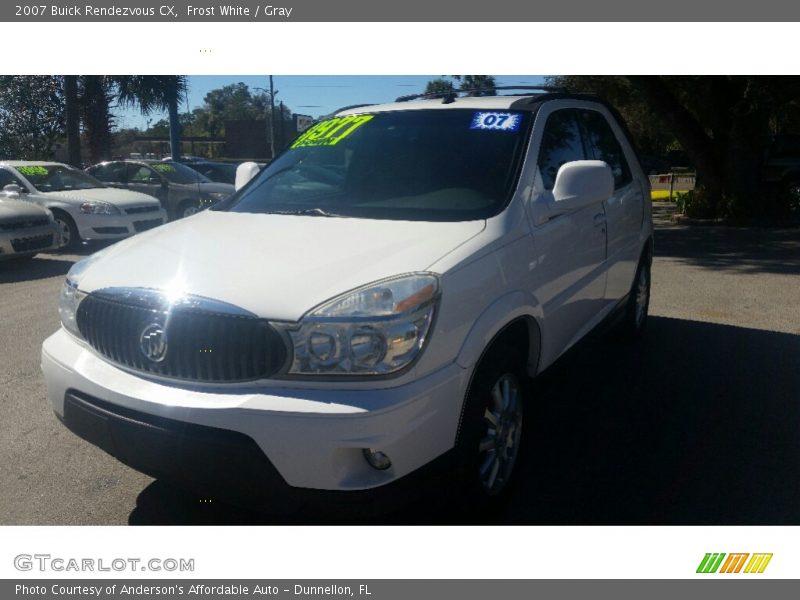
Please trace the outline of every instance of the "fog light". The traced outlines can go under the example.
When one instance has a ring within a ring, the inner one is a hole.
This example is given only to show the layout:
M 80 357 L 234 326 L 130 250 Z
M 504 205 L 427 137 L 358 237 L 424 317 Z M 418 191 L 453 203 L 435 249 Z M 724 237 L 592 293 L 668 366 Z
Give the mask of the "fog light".
M 364 448 L 362 452 L 367 462 L 374 468 L 378 470 L 385 470 L 391 467 L 391 461 L 387 455 L 381 451 L 369 448 Z

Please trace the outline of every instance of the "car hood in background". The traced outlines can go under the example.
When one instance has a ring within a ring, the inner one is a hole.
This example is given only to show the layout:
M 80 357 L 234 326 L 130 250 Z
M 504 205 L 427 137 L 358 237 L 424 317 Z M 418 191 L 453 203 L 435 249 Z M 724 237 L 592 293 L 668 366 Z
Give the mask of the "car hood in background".
M 122 208 L 146 205 L 161 205 L 152 196 L 142 193 L 129 190 L 108 187 L 79 190 L 71 190 L 47 192 L 39 192 L 39 196 L 51 201 L 59 201 L 71 204 L 78 204 L 88 201 L 100 201 L 109 203 Z
M 39 218 L 48 216 L 48 211 L 44 208 L 29 202 L 7 199 L 0 193 L 0 220 L 13 219 Z
M 234 213 L 207 211 L 121 242 L 107 249 L 81 276 L 78 287 L 87 292 L 113 287 L 136 287 L 166 290 L 172 295 L 192 294 L 234 304 L 262 317 L 278 320 L 296 321 L 310 309 L 344 292 L 378 280 L 406 273 L 425 270 L 443 256 L 485 229 L 484 220 L 452 223 L 375 220 L 347 218 Z

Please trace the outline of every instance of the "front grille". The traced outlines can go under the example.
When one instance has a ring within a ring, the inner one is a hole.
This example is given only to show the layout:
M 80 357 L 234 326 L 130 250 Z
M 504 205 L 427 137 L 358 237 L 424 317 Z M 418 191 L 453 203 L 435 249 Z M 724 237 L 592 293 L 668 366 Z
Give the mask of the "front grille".
M 44 235 L 13 239 L 11 242 L 13 248 L 15 252 L 27 252 L 39 250 L 51 247 L 53 244 L 53 234 L 48 235 Z
M 92 229 L 99 234 L 123 234 L 128 233 L 128 227 L 110 226 L 105 227 L 96 227 Z
M 0 231 L 11 231 L 46 226 L 50 223 L 49 219 L 46 217 L 37 218 L 19 219 L 0 222 Z
M 97 352 L 114 362 L 134 370 L 182 380 L 214 383 L 248 381 L 268 377 L 281 369 L 286 357 L 285 345 L 280 335 L 265 321 L 252 316 L 214 312 L 197 308 L 194 304 L 170 306 L 162 300 L 144 299 L 144 295 L 129 295 L 122 300 L 112 292 L 99 291 L 89 295 L 80 303 L 77 315 L 77 322 L 81 335 Z M 145 355 L 154 345 L 148 346 L 147 337 L 155 330 L 161 330 L 166 337 L 158 340 L 166 342 L 155 357 Z
M 126 209 L 126 214 L 138 214 L 152 212 L 157 212 L 160 207 L 156 205 L 149 205 L 147 206 L 143 206 L 130 208 Z
M 141 232 L 160 226 L 162 223 L 162 219 L 154 219 L 142 221 L 134 221 L 133 225 L 136 232 Z

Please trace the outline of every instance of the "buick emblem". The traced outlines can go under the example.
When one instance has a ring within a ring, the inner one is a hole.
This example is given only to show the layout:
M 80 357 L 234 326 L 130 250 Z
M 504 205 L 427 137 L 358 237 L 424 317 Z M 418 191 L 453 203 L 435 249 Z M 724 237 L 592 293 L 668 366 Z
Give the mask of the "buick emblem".
M 161 363 L 166 357 L 168 345 L 166 333 L 163 326 L 157 323 L 152 323 L 143 329 L 140 336 L 140 349 L 143 355 L 150 361 L 154 363 Z

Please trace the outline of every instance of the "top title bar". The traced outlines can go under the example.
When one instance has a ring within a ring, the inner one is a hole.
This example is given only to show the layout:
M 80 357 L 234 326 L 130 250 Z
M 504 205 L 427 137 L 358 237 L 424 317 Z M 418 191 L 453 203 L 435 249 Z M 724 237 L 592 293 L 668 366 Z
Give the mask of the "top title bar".
M 87 2 L 70 1 L 48 2 L 14 2 L 0 5 L 0 20 L 7 22 L 295 22 L 579 22 L 771 22 L 800 21 L 800 3 L 790 3 L 783 0 L 762 0 L 757 3 L 726 3 L 715 0 L 672 0 L 668 3 L 637 0 L 573 0 L 569 2 L 520 2 L 516 0 L 501 0 L 458 2 L 454 0 L 433 3 L 428 0 L 275 0 L 276 4 L 255 0 L 244 0 L 230 3 L 199 0 L 170 4 L 168 0 L 98 0 Z M 453 31 L 442 35 L 457 35 Z

